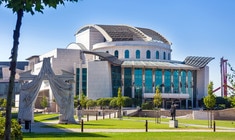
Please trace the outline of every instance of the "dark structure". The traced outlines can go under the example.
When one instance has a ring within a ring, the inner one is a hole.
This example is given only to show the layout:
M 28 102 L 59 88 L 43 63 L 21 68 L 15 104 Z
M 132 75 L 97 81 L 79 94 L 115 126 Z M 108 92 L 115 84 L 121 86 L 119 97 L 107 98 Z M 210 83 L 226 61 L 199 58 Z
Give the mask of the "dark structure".
M 173 103 L 172 103 L 170 111 L 172 119 L 173 120 L 175 120 L 176 112 L 176 105 Z

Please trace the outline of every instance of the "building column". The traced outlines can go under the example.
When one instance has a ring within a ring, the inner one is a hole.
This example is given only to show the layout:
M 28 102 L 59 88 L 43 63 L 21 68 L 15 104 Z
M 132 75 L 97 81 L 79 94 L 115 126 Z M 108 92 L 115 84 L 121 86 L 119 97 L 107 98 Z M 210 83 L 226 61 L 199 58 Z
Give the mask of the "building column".
M 162 88 L 162 93 L 165 93 L 165 87 L 164 82 L 165 84 L 165 81 L 164 76 L 165 78 L 164 73 L 164 69 L 162 69 L 162 85 L 164 85 L 164 86 L 160 87 Z
M 124 69 L 125 68 L 121 67 L 121 82 L 122 92 L 123 97 L 124 95 Z
M 134 67 L 132 67 L 132 98 L 135 98 L 135 86 L 134 73 Z
M 173 78 L 174 78 L 173 75 L 173 70 L 172 68 L 170 72 L 171 74 L 170 78 L 171 76 L 171 78 L 170 82 L 171 80 L 170 84 L 171 88 L 171 93 L 174 93 L 173 83 L 174 85 Z
M 144 99 L 145 87 L 145 81 L 146 83 L 145 78 L 145 70 L 146 69 L 142 68 L 142 73 L 143 71 L 142 76 L 142 103 L 144 103 Z
M 152 69 L 152 74 L 153 72 L 152 76 L 153 82 L 152 80 L 153 93 L 156 93 L 156 89 L 155 80 L 155 69 Z
M 186 93 L 189 94 L 188 89 L 188 71 L 186 69 Z M 188 109 L 188 99 L 186 99 L 186 109 Z

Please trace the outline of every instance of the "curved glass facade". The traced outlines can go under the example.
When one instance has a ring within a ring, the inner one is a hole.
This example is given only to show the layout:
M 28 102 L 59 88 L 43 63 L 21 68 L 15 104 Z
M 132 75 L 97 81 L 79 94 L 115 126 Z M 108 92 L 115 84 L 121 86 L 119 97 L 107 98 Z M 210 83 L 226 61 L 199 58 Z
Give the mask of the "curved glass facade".
M 179 93 L 179 71 L 178 70 L 174 70 L 173 73 L 173 84 L 172 82 L 173 86 L 172 84 L 173 88 L 173 93 Z
M 162 70 L 160 69 L 156 69 L 155 72 L 155 86 L 157 87 L 158 86 L 160 90 L 161 93 L 162 91 L 162 87 L 161 89 L 162 85 Z
M 171 71 L 169 70 L 165 70 L 164 73 L 164 88 L 165 88 L 164 92 L 166 93 L 170 93 L 171 91 Z
M 181 72 L 181 81 L 180 85 L 181 89 L 181 93 L 186 93 L 186 84 L 187 86 L 186 81 L 186 71 L 184 70 L 182 71 Z
M 153 82 L 152 74 L 153 76 L 152 69 L 145 69 L 145 92 L 148 93 L 153 93 L 153 85 L 152 80 Z
M 193 80 L 192 73 L 191 71 L 188 71 L 188 93 L 191 99 L 192 95 L 192 91 L 193 93 L 192 87 L 193 89 L 193 83 L 192 78 Z
M 140 50 L 136 50 L 136 59 L 140 59 Z
M 131 96 L 132 94 L 132 89 L 131 91 L 132 83 L 132 79 L 131 68 L 125 68 L 124 71 L 124 96 L 133 97 Z
M 137 100 L 137 105 L 141 105 L 142 101 L 142 89 L 143 83 L 142 85 L 143 81 L 143 77 L 142 79 L 143 73 L 142 68 L 137 68 L 135 69 L 134 70 L 134 78 L 135 84 L 134 82 L 135 88 L 135 97 Z

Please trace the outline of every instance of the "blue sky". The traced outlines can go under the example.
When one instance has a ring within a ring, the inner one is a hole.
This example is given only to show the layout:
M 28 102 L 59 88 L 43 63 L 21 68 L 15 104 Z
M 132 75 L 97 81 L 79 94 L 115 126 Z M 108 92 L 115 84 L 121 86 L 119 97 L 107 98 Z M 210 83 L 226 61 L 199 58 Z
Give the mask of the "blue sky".
M 78 29 L 87 24 L 124 24 L 139 27 L 143 27 L 152 29 L 158 32 L 168 39 L 172 44 L 172 59 L 182 61 L 188 56 L 208 56 L 216 58 L 209 63 L 210 71 L 210 81 L 214 81 L 214 89 L 220 85 L 220 58 L 223 57 L 227 59 L 229 63 L 235 67 L 235 40 L 234 36 L 235 32 L 235 1 L 233 0 L 83 0 L 77 3 L 67 3 L 63 6 L 59 6 L 56 10 L 51 8 L 46 8 L 43 14 L 37 13 L 33 16 L 27 12 L 24 16 L 22 24 L 18 57 L 18 60 L 24 60 L 30 56 L 43 54 L 56 48 L 66 48 L 68 44 L 75 41 L 74 35 Z M 12 13 L 12 11 L 1 5 L 0 10 L 0 61 L 7 61 L 10 55 L 10 51 L 12 47 L 12 35 L 16 20 L 16 15 Z

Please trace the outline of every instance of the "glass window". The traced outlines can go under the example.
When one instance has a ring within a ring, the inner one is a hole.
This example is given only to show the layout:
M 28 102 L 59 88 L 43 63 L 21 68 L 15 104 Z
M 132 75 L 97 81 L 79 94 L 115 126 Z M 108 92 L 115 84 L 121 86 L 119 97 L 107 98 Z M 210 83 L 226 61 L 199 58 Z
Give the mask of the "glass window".
M 192 72 L 190 71 L 188 71 L 188 83 L 187 81 L 188 85 L 188 93 L 191 99 L 192 95 L 192 89 L 193 85 L 192 76 Z
M 3 77 L 3 71 L 1 66 L 0 68 L 0 79 L 4 78 Z
M 181 71 L 181 84 L 180 82 L 181 91 L 182 93 L 186 93 L 186 73 L 183 69 L 183 71 Z
M 166 57 L 166 52 L 163 52 L 163 58 L 165 61 Z
M 109 51 L 106 51 L 106 53 L 109 53 Z
M 172 84 L 173 88 L 173 93 L 179 93 L 179 71 L 178 70 L 174 70 L 173 75 L 173 86 Z
M 112 89 L 113 97 L 117 97 L 118 89 L 120 86 L 121 88 L 121 67 L 119 66 L 115 66 L 111 65 L 112 79 Z
M 131 91 L 132 83 L 132 77 L 131 68 L 124 68 L 124 96 L 127 96 L 131 98 L 132 96 L 132 89 Z
M 156 59 L 159 59 L 159 51 L 156 51 Z
M 148 93 L 153 93 L 153 81 L 152 74 L 153 76 L 152 72 L 152 69 L 146 69 L 145 72 L 145 92 Z
M 162 70 L 161 69 L 157 69 L 156 71 L 155 69 L 155 86 L 157 87 L 158 86 L 160 90 L 161 93 L 162 91 L 162 87 L 161 89 L 162 85 Z
M 82 68 L 82 90 L 85 95 L 87 95 L 87 69 L 86 68 Z M 80 83 L 79 79 L 80 75 L 80 70 L 78 67 L 76 70 L 76 95 L 78 95 L 80 90 L 79 87 L 79 81 Z
M 136 59 L 140 59 L 140 50 L 136 50 Z
M 151 58 L 151 54 L 150 50 L 147 50 L 146 53 L 146 58 L 149 59 Z
M 142 99 L 142 85 L 143 81 L 142 77 L 143 73 L 142 75 L 142 70 L 141 68 L 137 68 L 134 70 L 134 74 L 135 88 L 135 97 L 137 100 L 137 105 L 141 105 Z
M 129 58 L 129 50 L 125 50 L 125 58 Z
M 171 55 L 172 54 L 168 53 L 168 60 L 171 60 Z
M 114 56 L 118 58 L 118 54 L 119 56 L 118 51 L 119 50 L 115 50 L 114 55 Z
M 164 88 L 165 88 L 164 92 L 167 93 L 171 93 L 171 71 L 169 70 L 165 70 L 164 73 Z

